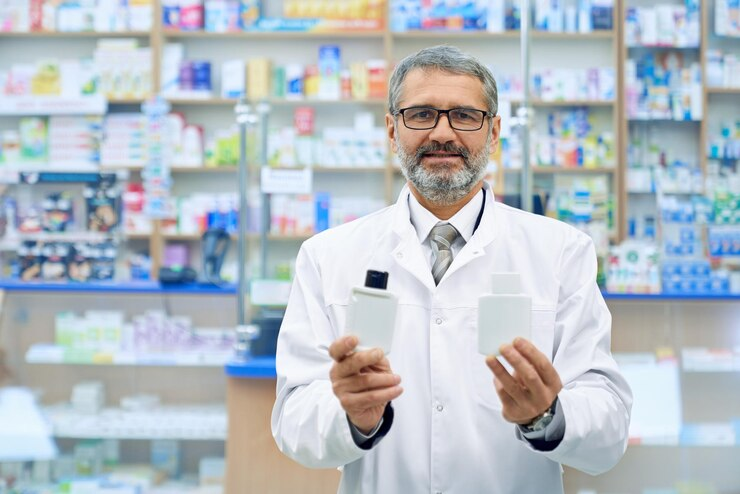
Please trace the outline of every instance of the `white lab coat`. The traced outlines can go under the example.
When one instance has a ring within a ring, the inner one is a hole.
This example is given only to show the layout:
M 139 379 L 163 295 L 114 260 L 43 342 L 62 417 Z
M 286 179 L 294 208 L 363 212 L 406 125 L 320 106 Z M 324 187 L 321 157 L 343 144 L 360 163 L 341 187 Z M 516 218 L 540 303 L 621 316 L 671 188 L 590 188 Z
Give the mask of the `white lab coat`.
M 453 261 L 440 284 L 436 286 L 409 217 L 408 188 L 403 189 L 396 204 L 361 219 L 314 236 L 303 244 L 296 261 L 296 276 L 279 336 L 277 351 L 277 397 L 272 416 L 272 432 L 281 451 L 303 465 L 318 468 L 343 467 L 340 493 L 422 493 L 468 494 L 479 493 L 545 494 L 563 492 L 561 463 L 595 475 L 614 466 L 626 450 L 632 395 L 610 354 L 611 317 L 596 284 L 596 259 L 590 237 L 563 223 L 496 203 L 487 184 L 486 207 L 478 230 Z M 524 289 L 532 298 L 532 340 L 553 362 L 564 385 L 558 397 L 566 422 L 564 439 L 552 452 L 537 452 L 521 437 L 516 426 L 503 420 L 491 373 L 477 349 L 477 297 L 489 290 L 489 272 L 514 271 L 521 273 Z M 393 402 L 395 417 L 389 433 L 369 452 L 354 445 L 346 415 L 333 393 L 329 377 L 332 362 L 327 347 L 343 334 L 351 287 L 363 284 L 367 269 L 389 271 L 388 289 L 398 296 L 399 304 L 390 364 L 402 380 L 403 394 Z

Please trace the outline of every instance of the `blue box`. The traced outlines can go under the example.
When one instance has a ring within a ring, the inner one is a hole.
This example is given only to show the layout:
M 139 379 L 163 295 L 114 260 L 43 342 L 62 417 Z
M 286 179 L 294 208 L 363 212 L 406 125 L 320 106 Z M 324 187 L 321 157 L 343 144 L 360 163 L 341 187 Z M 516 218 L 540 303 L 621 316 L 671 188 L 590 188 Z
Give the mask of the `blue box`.
M 314 195 L 315 205 L 315 231 L 320 232 L 328 229 L 330 224 L 330 194 L 325 192 L 319 192 Z

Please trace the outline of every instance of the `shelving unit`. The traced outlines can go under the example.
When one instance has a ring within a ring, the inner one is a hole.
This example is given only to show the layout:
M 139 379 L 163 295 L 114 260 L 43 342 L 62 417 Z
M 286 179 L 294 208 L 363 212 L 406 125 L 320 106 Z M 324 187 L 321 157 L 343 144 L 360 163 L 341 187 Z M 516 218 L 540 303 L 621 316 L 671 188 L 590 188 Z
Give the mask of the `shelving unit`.
M 155 352 L 141 353 L 116 351 L 112 352 L 100 350 L 81 350 L 69 351 L 59 345 L 41 344 L 32 345 L 26 354 L 25 361 L 29 364 L 69 365 L 139 366 L 150 367 L 223 367 L 233 355 L 231 350 L 220 352 L 183 352 L 179 353 L 165 352 Z
M 44 39 L 73 38 L 100 38 L 104 37 L 109 38 L 133 38 L 131 37 L 139 38 L 150 37 L 151 33 L 147 31 L 108 31 L 110 32 L 96 31 L 66 32 L 52 31 L 30 32 L 6 32 L 0 31 L 0 38 L 39 38 Z
M 233 295 L 237 292 L 235 285 L 226 283 L 222 285 L 205 284 L 163 285 L 158 282 L 147 281 L 133 282 L 90 282 L 84 283 L 62 282 L 26 282 L 15 279 L 0 279 L 0 290 L 7 292 L 44 292 L 77 293 L 81 292 L 96 293 L 126 294 L 143 295 L 149 294 L 170 295 L 194 295 L 198 296 L 209 295 Z
M 434 42 L 462 42 L 464 50 L 471 44 L 504 42 L 509 55 L 515 53 L 519 42 L 518 30 L 499 33 L 460 31 L 441 31 L 395 32 L 388 28 L 372 31 L 298 32 L 235 32 L 217 33 L 201 31 L 179 31 L 162 28 L 160 16 L 155 15 L 152 32 L 112 33 L 112 37 L 148 37 L 152 53 L 152 77 L 155 90 L 160 87 L 163 45 L 169 41 L 186 43 L 187 47 L 203 48 L 214 43 L 228 43 L 227 50 L 244 42 L 253 45 L 264 43 L 274 47 L 278 43 L 305 42 L 311 44 L 368 42 L 386 60 L 389 68 L 411 49 L 416 50 L 420 42 L 427 44 Z M 345 109 L 366 108 L 381 118 L 387 103 L 386 99 L 348 100 L 328 100 L 308 99 L 294 100 L 270 98 L 266 100 L 278 115 L 281 120 L 284 112 L 298 106 L 311 106 L 322 112 L 336 113 Z M 532 36 L 536 51 L 538 43 L 553 44 L 563 43 L 568 46 L 573 43 L 584 42 L 599 45 L 608 41 L 613 45 L 611 66 L 618 70 L 621 61 L 617 57 L 620 34 L 618 26 L 611 30 L 586 33 L 556 33 L 533 31 Z M 233 99 L 226 99 L 213 95 L 201 98 L 170 98 L 173 109 L 184 113 L 206 111 L 209 119 L 218 118 L 225 122 L 234 121 L 231 109 L 237 102 Z M 331 168 L 313 166 L 314 172 L 320 175 L 331 174 L 382 173 L 382 196 L 386 203 L 393 203 L 399 186 L 400 172 L 390 158 L 384 168 L 353 167 Z M 537 109 L 582 107 L 611 112 L 614 130 L 618 128 L 619 115 L 615 101 L 589 100 L 544 101 L 535 99 L 530 103 Z M 165 234 L 161 229 L 161 221 L 153 221 L 151 235 L 129 235 L 128 239 L 149 240 L 149 252 L 152 259 L 152 273 L 155 277 L 162 262 L 163 249 L 167 241 L 192 240 Z M 175 183 L 200 173 L 215 176 L 225 174 L 228 170 L 182 167 L 173 164 L 171 171 L 176 178 Z M 601 174 L 602 171 L 536 168 L 533 173 L 541 178 L 559 174 Z M 110 33 L 85 32 L 81 33 L 52 33 L 59 38 L 104 38 Z M 609 170 L 607 174 L 616 191 L 622 181 L 620 173 Z M 110 100 L 109 105 L 137 105 L 142 102 L 137 99 Z M 622 239 L 624 216 L 617 212 L 617 236 Z M 18 36 L 13 32 L 7 36 L 42 38 L 46 33 L 25 33 Z M 617 150 L 621 149 L 619 132 L 615 132 Z M 162 2 L 156 2 L 154 8 L 156 13 Z M 491 57 L 487 55 L 480 57 L 485 61 Z M 514 99 L 513 106 L 522 104 Z M 389 26 L 388 18 L 382 24 Z M 510 170 L 505 170 L 507 176 L 511 175 Z M 235 167 L 228 172 L 237 172 Z
M 365 105 L 378 106 L 386 104 L 386 100 L 376 99 L 354 100 L 332 100 L 310 99 L 278 99 L 272 98 L 265 100 L 268 104 L 276 106 L 287 106 L 285 107 L 312 105 L 313 106 L 346 106 Z M 197 106 L 201 105 L 224 106 L 235 106 L 237 101 L 234 99 L 226 99 L 205 96 L 201 99 L 196 98 L 186 99 L 172 98 L 167 100 L 173 105 L 184 106 Z
M 231 315 L 237 291 L 233 284 L 211 285 L 163 286 L 156 282 L 118 283 L 30 283 L 0 279 L 0 290 L 13 297 L 12 307 L 4 312 L 3 329 L 12 331 L 11 342 L 22 378 L 30 384 L 49 383 L 53 400 L 64 399 L 73 379 L 98 378 L 113 382 L 115 398 L 131 389 L 163 387 L 167 399 L 201 402 L 223 400 L 223 385 L 211 386 L 224 367 L 223 356 L 96 354 L 72 363 L 34 345 L 47 340 L 53 310 L 122 307 L 130 314 L 140 313 L 142 307 L 165 309 L 174 313 L 187 313 L 202 321 L 213 317 L 233 326 Z M 582 107 L 599 114 L 603 124 L 614 132 L 616 155 L 614 166 L 598 168 L 533 166 L 532 173 L 541 184 L 551 184 L 557 177 L 607 177 L 615 202 L 615 230 L 608 235 L 614 244 L 627 238 L 627 205 L 636 193 L 626 190 L 627 150 L 630 126 L 677 128 L 679 132 L 698 133 L 698 161 L 705 175 L 709 165 L 706 150 L 713 105 L 740 109 L 740 88 L 710 87 L 703 83 L 703 119 L 683 121 L 629 118 L 622 98 L 625 94 L 625 62 L 631 52 L 675 50 L 698 59 L 706 82 L 706 50 L 714 41 L 710 25 L 712 1 L 701 1 L 702 39 L 698 47 L 625 46 L 625 9 L 630 0 L 615 0 L 614 29 L 589 33 L 532 32 L 533 68 L 603 64 L 615 70 L 617 99 L 529 100 L 538 118 L 550 111 Z M 138 38 L 151 46 L 153 88 L 159 90 L 164 45 L 169 42 L 184 43 L 197 59 L 247 58 L 270 55 L 281 61 L 302 61 L 322 44 L 340 44 L 344 61 L 372 57 L 385 59 L 389 69 L 404 56 L 427 45 L 449 43 L 513 73 L 518 70 L 519 31 L 497 33 L 460 31 L 393 32 L 389 27 L 377 31 L 209 33 L 164 30 L 161 24 L 161 1 L 156 1 L 152 32 L 0 33 L 0 47 L 10 46 L 6 54 L 29 43 L 38 46 L 45 41 L 90 46 L 99 38 Z M 665 346 L 718 349 L 722 355 L 735 351 L 732 363 L 722 358 L 707 362 L 680 354 L 688 426 L 728 428 L 727 413 L 740 414 L 737 399 L 725 393 L 738 384 L 737 344 L 730 330 L 738 316 L 738 295 L 603 294 L 614 316 L 614 350 L 635 352 Z M 697 470 L 711 470 L 711 463 L 732 465 L 739 458 L 737 445 L 710 440 L 703 443 L 631 444 L 627 457 L 612 474 L 594 479 L 569 471 L 566 476 L 567 493 L 582 488 L 632 493 L 639 478 L 656 472 L 657 481 L 680 477 L 682 472 L 661 467 L 671 464 L 696 465 Z M 328 167 L 313 163 L 314 181 L 324 187 L 331 180 L 341 181 L 341 188 L 382 197 L 387 204 L 394 201 L 403 179 L 390 154 L 382 167 L 348 166 Z M 272 107 L 271 124 L 287 122 L 297 106 L 315 107 L 318 126 L 334 125 L 356 110 L 371 111 L 381 125 L 388 101 L 383 98 L 356 100 L 283 99 L 269 98 L 264 101 Z M 0 117 L 61 112 L 99 113 L 138 110 L 142 98 L 61 101 L 33 98 L 22 101 L 0 100 Z M 233 124 L 235 99 L 221 98 L 215 86 L 211 96 L 168 99 L 174 111 L 196 115 L 204 126 Z M 172 163 L 170 168 L 175 184 L 191 192 L 202 185 L 215 190 L 234 189 L 237 166 L 193 167 Z M 153 262 L 152 274 L 163 264 L 163 250 L 169 241 L 196 246 L 201 234 L 171 234 L 161 221 L 153 221 L 152 232 L 121 235 L 124 240 L 147 246 Z M 268 357 L 225 366 L 228 377 L 258 380 L 268 408 L 274 395 L 275 361 Z M 104 423 L 77 429 L 71 426 L 82 418 L 71 413 L 55 433 L 59 438 L 102 437 L 141 439 L 155 437 L 156 432 L 108 432 L 112 427 Z M 290 258 L 310 235 L 268 235 L 271 257 Z M 504 167 L 496 194 L 504 194 L 522 170 Z M 222 431 L 189 438 L 163 429 L 161 438 L 222 440 L 226 436 L 225 425 Z M 698 409 L 706 390 L 712 403 L 726 397 L 713 415 Z M 12 165 L 1 172 L 0 177 L 22 171 L 42 171 L 41 167 Z M 104 168 L 100 171 L 120 171 L 139 179 L 142 168 Z M 719 476 L 717 482 L 736 490 L 734 479 Z M 49 306 L 38 307 L 38 295 L 49 295 Z M 42 170 L 51 172 L 88 172 L 93 170 L 69 169 Z M 260 236 L 249 234 L 250 251 Z M 510 98 L 514 112 L 522 99 Z M 182 389 L 182 383 L 193 381 L 193 389 Z M 177 418 L 166 421 L 176 430 Z M 62 373 L 59 368 L 74 363 Z M 131 375 L 130 383 L 120 375 Z
M 54 436 L 58 438 L 93 439 L 146 440 L 158 439 L 212 441 L 224 441 L 227 436 L 227 420 L 226 411 L 223 406 L 158 407 L 151 410 L 131 411 L 123 409 L 107 408 L 96 414 L 87 414 L 74 411 L 71 407 L 62 405 L 44 407 L 44 412 L 50 423 Z

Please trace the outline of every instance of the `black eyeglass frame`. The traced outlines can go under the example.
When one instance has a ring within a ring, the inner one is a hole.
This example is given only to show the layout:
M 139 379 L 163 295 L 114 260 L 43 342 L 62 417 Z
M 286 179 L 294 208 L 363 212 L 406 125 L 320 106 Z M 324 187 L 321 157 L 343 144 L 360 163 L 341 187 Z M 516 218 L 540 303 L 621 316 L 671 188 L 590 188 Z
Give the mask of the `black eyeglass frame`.
M 444 110 L 426 106 L 414 106 L 410 107 L 402 108 L 392 114 L 395 116 L 401 115 L 404 125 L 411 130 L 429 130 L 434 129 L 437 125 L 441 116 L 445 113 L 447 115 L 448 123 L 453 130 L 466 132 L 472 132 L 479 131 L 483 126 L 486 117 L 495 117 L 497 113 L 471 108 L 453 108 Z M 404 113 L 408 110 L 412 110 L 413 109 L 424 109 L 437 111 L 437 114 L 434 123 L 429 127 L 420 128 L 418 127 L 410 127 L 406 122 Z M 474 129 L 461 129 L 454 126 L 449 114 L 450 112 L 461 111 L 472 111 L 484 114 L 483 115 L 480 126 Z

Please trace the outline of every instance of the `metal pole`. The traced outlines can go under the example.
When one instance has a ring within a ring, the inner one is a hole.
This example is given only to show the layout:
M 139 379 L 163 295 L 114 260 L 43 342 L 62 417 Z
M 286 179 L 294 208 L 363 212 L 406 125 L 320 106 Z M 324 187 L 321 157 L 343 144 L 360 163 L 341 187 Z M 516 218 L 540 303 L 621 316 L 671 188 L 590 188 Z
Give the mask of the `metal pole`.
M 267 237 L 270 224 L 269 200 L 270 196 L 266 193 L 261 193 L 261 216 L 260 239 L 260 272 L 262 280 L 267 278 L 267 263 L 268 241 Z M 268 166 L 268 147 L 269 115 L 271 108 L 269 104 L 263 101 L 257 105 L 257 110 L 260 120 L 261 154 L 260 152 L 261 162 L 261 166 L 265 167 Z
M 240 143 L 240 158 L 238 174 L 239 192 L 239 225 L 237 242 L 238 256 L 238 264 L 237 277 L 238 281 L 237 316 L 238 326 L 243 326 L 247 324 L 248 318 L 246 304 L 247 288 L 246 263 L 248 258 L 247 253 L 248 246 L 246 241 L 248 212 L 247 196 L 248 176 L 247 149 L 247 129 L 256 122 L 256 117 L 246 99 L 241 98 L 235 107 L 236 120 L 239 127 Z
M 530 0 L 521 0 L 521 26 L 520 31 L 521 57 L 523 84 L 523 97 L 521 106 L 516 110 L 521 133 L 522 155 L 521 188 L 521 205 L 523 210 L 533 212 L 532 193 L 533 189 L 532 182 L 532 171 L 530 165 L 530 129 L 532 113 L 530 106 L 530 34 L 529 30 L 530 24 Z

